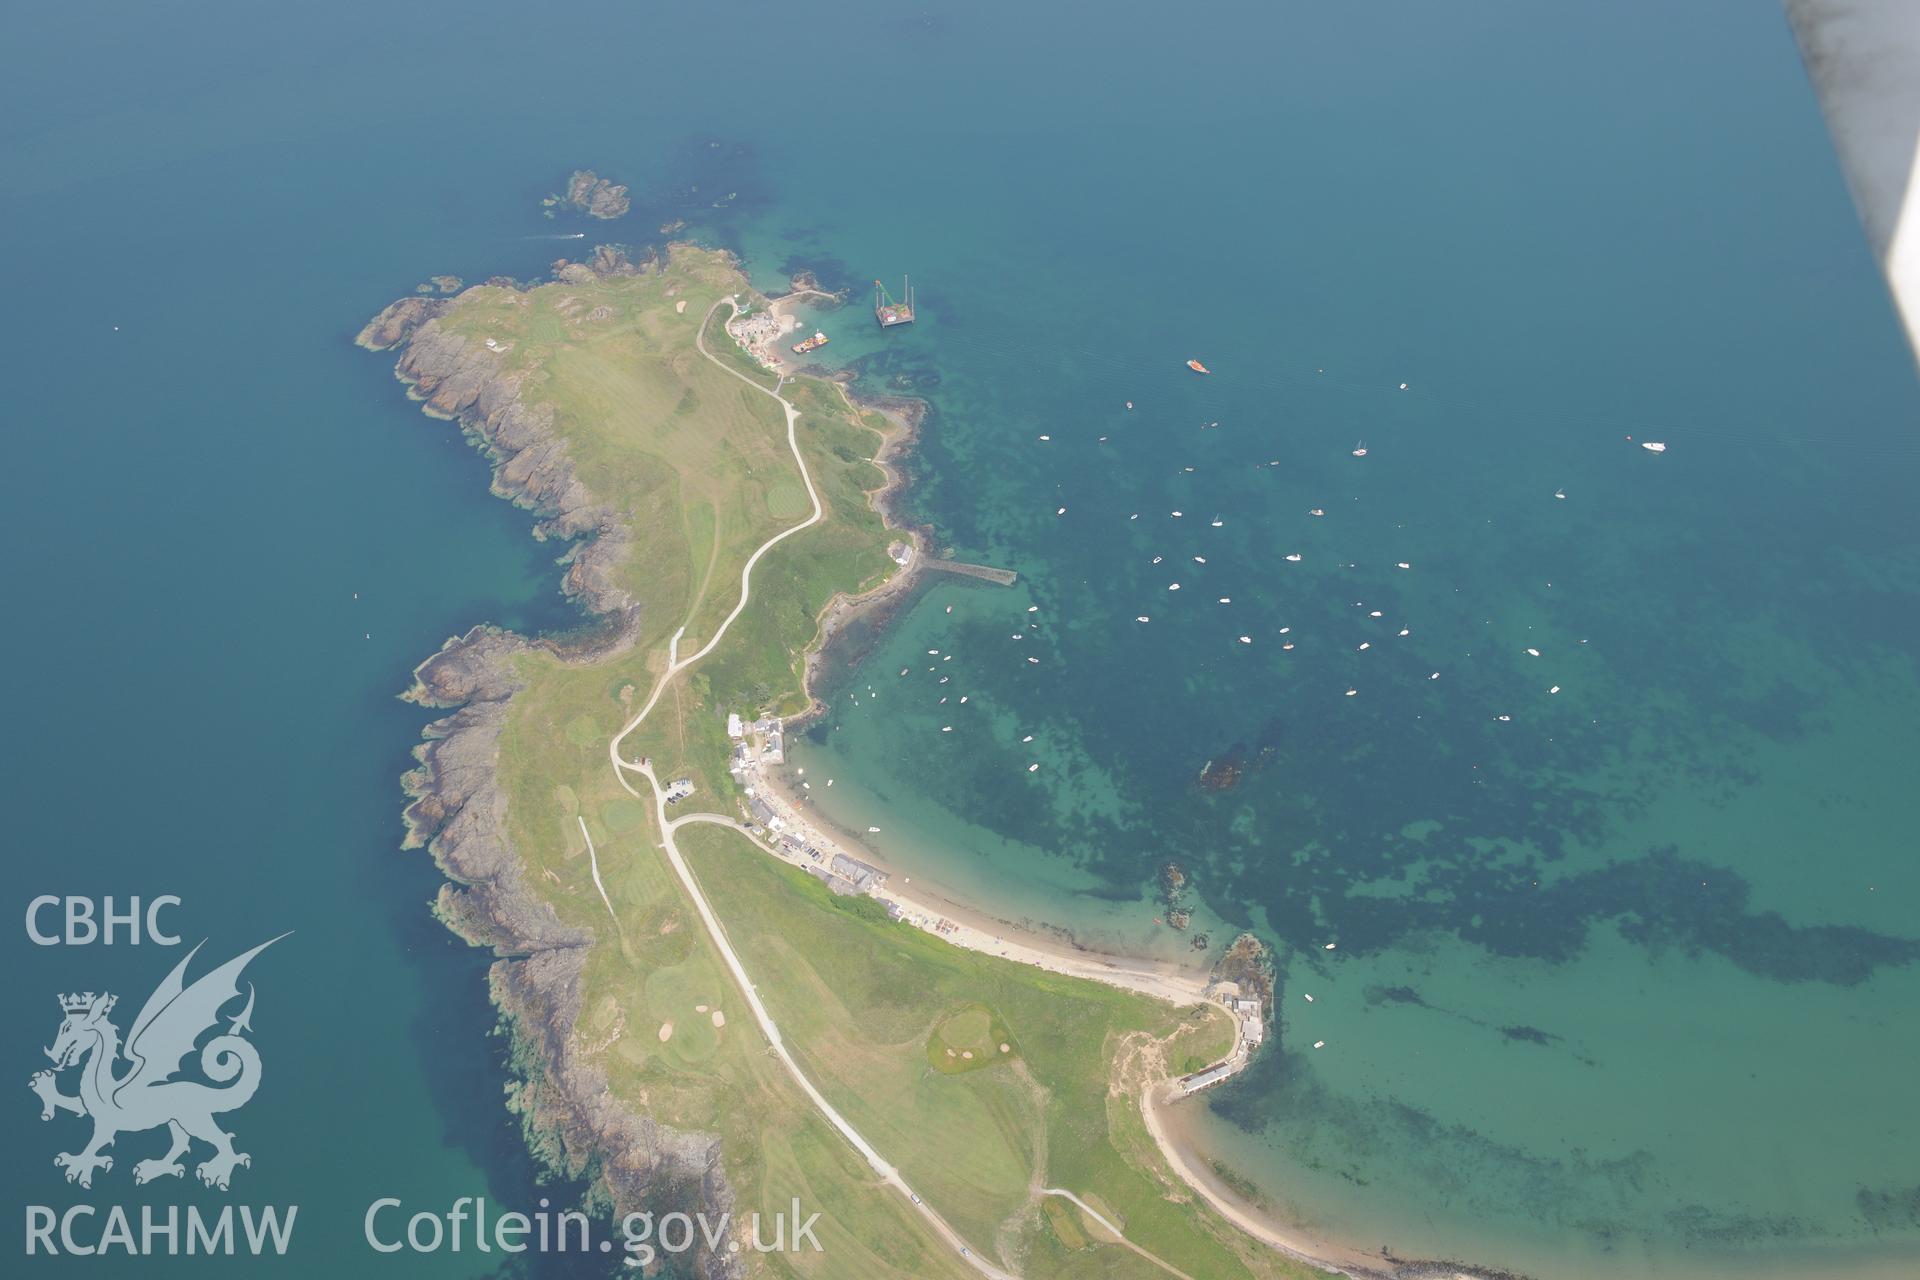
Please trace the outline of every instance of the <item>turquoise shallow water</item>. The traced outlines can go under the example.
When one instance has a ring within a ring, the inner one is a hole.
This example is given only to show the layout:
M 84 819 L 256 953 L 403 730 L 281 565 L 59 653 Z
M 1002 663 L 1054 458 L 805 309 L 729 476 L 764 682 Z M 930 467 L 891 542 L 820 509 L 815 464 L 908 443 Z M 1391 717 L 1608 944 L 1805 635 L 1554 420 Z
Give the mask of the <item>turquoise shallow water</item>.
M 806 265 L 836 286 L 913 271 L 923 320 L 882 340 L 855 313 L 827 317 L 835 360 L 933 403 L 910 504 L 961 552 L 1021 570 L 1014 592 L 943 583 L 832 683 L 839 712 L 798 752 L 849 825 L 884 825 L 887 855 L 1013 909 L 1131 946 L 1186 947 L 1151 921 L 1151 878 L 1172 857 L 1193 872 L 1211 933 L 1252 926 L 1284 948 L 1282 1050 L 1212 1102 L 1201 1135 L 1294 1219 L 1333 1236 L 1561 1275 L 1700 1275 L 1762 1255 L 1803 1273 L 1911 1267 L 1916 1249 L 1914 820 L 1916 385 L 1782 22 L 1768 6 L 1631 4 L 1580 15 L 1485 3 L 1343 9 L 1231 6 L 1174 33 L 1159 9 L 1075 15 L 846 4 L 740 28 L 693 8 L 578 7 L 560 18 L 487 3 L 262 16 L 247 8 L 37 10 L 0 52 L 14 496 L 6 508 L 16 688 L 6 771 L 17 906 L 34 893 L 181 893 L 186 927 L 232 949 L 296 928 L 262 963 L 259 1026 L 275 1075 L 245 1114 L 256 1202 L 305 1205 L 293 1275 L 381 1264 L 358 1241 L 368 1199 L 538 1195 L 506 1114 L 476 959 L 424 918 L 431 870 L 397 854 L 397 776 L 421 716 L 389 701 L 414 661 L 473 620 L 558 625 L 553 570 L 471 454 L 401 400 L 383 362 L 346 345 L 364 316 L 432 272 L 533 274 L 558 250 L 536 200 L 577 163 L 636 186 L 632 239 L 671 215 L 742 251 L 764 285 Z M 153 981 L 151 957 L 35 948 L 14 936 L 6 1009 L 22 1074 L 54 1031 L 54 991 Z M 10 1203 L 67 1203 L 26 1094 L 5 1115 Z M 1202 764 L 1240 758 L 1237 788 L 1200 792 Z M 212 1194 L 120 1186 L 122 1202 Z M 443 1275 L 490 1274 L 471 1256 L 436 1260 Z

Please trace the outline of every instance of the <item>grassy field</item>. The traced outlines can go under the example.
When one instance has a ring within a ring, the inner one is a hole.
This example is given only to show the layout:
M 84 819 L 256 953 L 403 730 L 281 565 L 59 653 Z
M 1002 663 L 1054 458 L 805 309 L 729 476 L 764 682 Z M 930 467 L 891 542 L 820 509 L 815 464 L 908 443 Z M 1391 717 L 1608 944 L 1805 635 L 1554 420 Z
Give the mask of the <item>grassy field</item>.
M 626 516 L 636 543 L 620 582 L 643 607 L 642 649 L 658 647 L 719 594 L 731 608 L 741 560 L 783 524 L 769 497 L 796 482 L 778 406 L 696 352 L 694 338 L 716 302 L 746 286 L 725 255 L 680 248 L 666 271 L 575 283 L 552 283 L 528 290 L 483 286 L 462 292 L 438 325 L 474 340 L 492 339 L 504 349 L 501 364 L 521 378 L 523 400 L 550 405 L 579 479 L 593 495 Z M 725 307 L 711 320 L 709 348 L 719 356 L 738 349 L 722 330 Z
M 1024 1275 L 1165 1275 L 1122 1248 L 1095 1242 L 1100 1230 L 1065 1201 L 1035 1195 L 1039 1187 L 1059 1186 L 1098 1206 L 1140 1246 L 1198 1278 L 1291 1274 L 1186 1194 L 1158 1162 L 1131 1098 L 1110 1096 L 1114 1061 L 1129 1040 L 1152 1036 L 1174 1055 L 1218 1059 L 1232 1044 L 1231 1020 L 1212 1006 L 1181 1011 L 1144 997 L 955 947 L 925 932 L 851 911 L 818 882 L 770 858 L 734 830 L 683 825 L 677 836 L 790 1047 L 829 1100 L 970 1240 Z
M 619 787 L 605 745 L 647 697 L 678 627 L 683 655 L 700 647 L 738 600 L 741 566 L 753 548 L 809 510 L 777 404 L 700 356 L 693 344 L 703 322 L 714 355 L 752 371 L 709 309 L 748 286 L 725 255 L 680 248 L 662 269 L 635 277 L 463 292 L 440 324 L 501 345 L 529 403 L 545 403 L 585 486 L 632 521 L 635 539 L 620 580 L 642 605 L 641 639 L 633 648 L 586 666 L 525 654 L 498 757 L 510 833 L 533 884 L 568 922 L 594 931 L 578 1037 L 600 1055 L 615 1094 L 666 1125 L 720 1134 L 737 1216 L 802 1204 L 821 1213 L 825 1254 L 758 1258 L 760 1274 L 882 1278 L 972 1275 L 815 1113 L 772 1057 L 660 851 L 649 807 Z M 1111 1243 L 1077 1210 L 1037 1188 L 1064 1186 L 1123 1224 L 1128 1237 L 1198 1279 L 1296 1273 L 1199 1207 L 1158 1159 L 1129 1091 L 1111 1091 L 1114 1060 L 1157 1040 L 1175 1065 L 1219 1056 L 1233 1033 L 1223 1013 L 1178 1011 L 1135 995 L 971 953 L 854 909 L 722 828 L 687 827 L 680 839 L 789 1043 L 815 1083 L 975 1246 L 1034 1277 L 1133 1277 L 1166 1273 Z M 709 659 L 675 678 L 623 753 L 652 755 L 662 777 L 692 776 L 698 792 L 684 808 L 736 812 L 723 716 L 800 709 L 802 656 L 832 595 L 871 587 L 889 570 L 888 534 L 868 498 L 885 477 L 871 460 L 889 428 L 828 383 L 805 379 L 782 388 L 801 413 L 797 435 L 827 518 L 769 551 L 755 569 L 753 601 Z M 589 874 L 580 819 L 591 832 L 617 921 L 608 917 Z

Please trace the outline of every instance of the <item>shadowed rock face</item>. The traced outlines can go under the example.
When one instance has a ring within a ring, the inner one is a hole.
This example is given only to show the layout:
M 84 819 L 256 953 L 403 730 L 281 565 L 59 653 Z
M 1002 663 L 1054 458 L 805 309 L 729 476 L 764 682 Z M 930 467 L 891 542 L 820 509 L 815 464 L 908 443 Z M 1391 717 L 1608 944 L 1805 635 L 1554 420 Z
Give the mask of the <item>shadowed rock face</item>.
M 364 326 L 357 336 L 356 344 L 365 349 L 375 351 L 388 350 L 403 343 L 420 325 L 444 312 L 447 305 L 444 300 L 419 296 L 409 296 L 390 304 Z
M 494 491 L 540 514 L 537 536 L 576 540 L 563 588 L 602 624 L 570 637 L 531 639 L 488 625 L 449 640 L 416 669 L 407 700 L 452 711 L 427 726 L 414 753 L 419 765 L 404 777 L 406 848 L 426 847 L 449 879 L 439 892 L 435 911 L 458 935 L 499 955 L 488 974 L 493 1000 L 514 1029 L 523 1081 L 513 1104 L 546 1154 L 575 1178 L 593 1172 L 617 1215 L 665 1204 L 718 1215 L 733 1207 L 717 1136 L 662 1126 L 616 1097 L 596 1056 L 583 1048 L 576 1030 L 582 1003 L 582 976 L 594 936 L 562 922 L 549 902 L 531 889 L 507 830 L 507 799 L 495 772 L 499 738 L 518 688 L 511 660 L 537 647 L 568 661 L 593 661 L 631 643 L 638 608 L 610 577 L 626 550 L 627 530 L 580 483 L 546 413 L 528 409 L 517 400 L 518 387 L 482 349 L 435 326 L 447 302 L 416 295 L 385 308 L 359 334 L 359 345 L 374 350 L 401 349 L 396 372 L 432 414 L 455 418 L 495 463 Z M 732 1280 L 743 1272 L 737 1257 L 703 1254 L 696 1265 L 712 1280 Z M 595 258 L 608 274 L 638 271 L 618 252 Z
M 530 409 L 519 400 L 519 379 L 500 370 L 498 362 L 484 347 L 440 328 L 436 321 L 447 304 L 414 296 L 387 307 L 360 333 L 360 345 L 376 349 L 402 348 L 395 372 L 434 415 L 456 419 L 481 445 L 495 465 L 494 492 L 543 517 L 535 528 L 535 537 L 581 541 L 570 556 L 562 589 L 593 615 L 622 615 L 632 604 L 630 596 L 612 584 L 614 568 L 625 559 L 629 533 L 614 511 L 596 502 L 581 483 L 554 430 L 549 406 Z M 638 269 L 616 252 L 607 258 L 608 274 L 628 274 Z M 570 263 L 565 270 L 592 273 L 592 267 Z

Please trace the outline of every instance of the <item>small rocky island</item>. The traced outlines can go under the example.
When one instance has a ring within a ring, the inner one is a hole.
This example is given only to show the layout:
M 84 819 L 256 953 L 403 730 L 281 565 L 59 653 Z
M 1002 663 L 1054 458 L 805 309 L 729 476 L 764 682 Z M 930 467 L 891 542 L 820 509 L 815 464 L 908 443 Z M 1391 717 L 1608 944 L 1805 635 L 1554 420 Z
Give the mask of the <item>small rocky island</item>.
M 549 195 L 542 203 L 550 212 L 557 207 L 571 208 L 602 220 L 617 219 L 627 214 L 631 206 L 627 187 L 600 177 L 591 168 L 573 171 L 568 181 L 564 194 Z

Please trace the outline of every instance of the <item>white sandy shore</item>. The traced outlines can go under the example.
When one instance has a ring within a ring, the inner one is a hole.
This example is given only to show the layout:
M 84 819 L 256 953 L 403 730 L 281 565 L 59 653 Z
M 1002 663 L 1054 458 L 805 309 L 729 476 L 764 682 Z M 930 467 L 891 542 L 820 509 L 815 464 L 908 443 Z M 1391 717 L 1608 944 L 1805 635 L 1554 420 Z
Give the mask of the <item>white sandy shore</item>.
M 1209 975 L 1166 962 L 1082 950 L 1037 930 L 995 919 L 918 881 L 910 886 L 901 883 L 883 859 L 849 837 L 830 833 L 769 766 L 754 764 L 742 778 L 783 823 L 774 835 L 804 832 L 804 840 L 830 858 L 837 852 L 887 872 L 888 882 L 868 892 L 882 901 L 897 904 L 907 921 L 934 932 L 954 944 L 1065 975 L 1103 982 L 1185 1007 L 1211 1000 Z M 1140 1099 L 1145 1125 L 1174 1172 L 1224 1217 L 1257 1240 L 1297 1260 L 1333 1274 L 1382 1275 L 1382 1258 L 1280 1227 L 1261 1210 L 1245 1201 L 1214 1174 L 1192 1138 L 1188 1121 L 1196 1104 L 1168 1080 L 1144 1090 Z M 806 855 L 790 852 L 775 841 L 758 842 L 776 856 L 796 866 L 816 865 Z
M 751 748 L 740 779 L 748 792 L 771 808 L 778 826 L 763 832 L 739 820 L 715 815 L 698 819 L 736 827 L 769 853 L 801 868 L 816 868 L 840 854 L 875 868 L 887 878 L 868 894 L 894 906 L 903 920 L 960 946 L 1068 976 L 1097 981 L 1185 1007 L 1214 1000 L 1211 973 L 1167 961 L 1105 953 L 1079 946 L 1040 929 L 1003 920 L 953 897 L 924 877 L 915 885 L 852 835 L 834 830 Z M 1299 1261 L 1336 1275 L 1383 1277 L 1383 1259 L 1284 1229 L 1228 1188 L 1199 1154 L 1185 1123 L 1198 1105 L 1171 1080 L 1146 1087 L 1140 1098 L 1144 1123 L 1173 1172 L 1228 1220 L 1255 1239 Z M 733 334 L 764 365 L 782 377 L 798 372 L 798 363 L 785 358 L 783 339 L 800 326 L 792 311 L 807 297 L 838 300 L 805 288 L 771 300 L 755 332 Z M 822 642 L 847 608 L 903 590 L 919 566 L 917 553 L 901 571 L 857 600 L 838 598 L 823 612 Z M 1235 1071 L 1248 1064 L 1247 1022 L 1236 1015 Z M 783 845 L 781 835 L 793 835 L 822 855 L 820 861 Z
M 1380 1257 L 1294 1230 L 1282 1230 L 1265 1212 L 1249 1204 L 1214 1173 L 1190 1132 L 1193 1109 L 1180 1107 L 1181 1100 L 1167 1083 L 1144 1090 L 1140 1100 L 1143 1118 L 1151 1136 L 1176 1173 L 1223 1216 L 1252 1237 L 1298 1261 L 1333 1274 L 1378 1276 L 1390 1265 Z M 1475 1280 L 1470 1273 L 1462 1271 L 1459 1280 Z
M 874 897 L 897 905 L 906 919 L 958 945 L 1063 974 L 1100 981 L 1185 1007 L 1209 1000 L 1209 974 L 1163 961 L 1115 955 L 1078 947 L 1038 930 L 1002 920 L 945 894 L 924 879 L 908 885 L 882 857 L 845 836 L 829 831 L 819 817 L 801 804 L 783 780 L 765 766 L 755 766 L 745 775 L 749 787 L 772 808 L 789 832 L 804 829 L 807 841 L 830 857 L 838 853 L 875 867 L 887 875 L 887 882 L 871 891 Z M 811 861 L 776 850 L 784 859 L 805 866 Z

